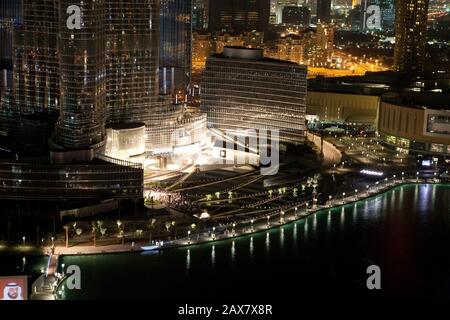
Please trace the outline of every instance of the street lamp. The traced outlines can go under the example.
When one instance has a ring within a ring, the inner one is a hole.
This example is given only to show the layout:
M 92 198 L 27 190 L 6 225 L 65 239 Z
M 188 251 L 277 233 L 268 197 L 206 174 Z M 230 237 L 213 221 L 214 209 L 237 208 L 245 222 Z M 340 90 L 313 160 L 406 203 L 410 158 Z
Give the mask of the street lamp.
M 297 218 L 297 213 L 298 207 L 295 207 L 295 218 Z
M 253 227 L 254 221 L 254 219 L 251 219 L 250 223 L 251 221 L 251 230 L 253 233 L 254 229 L 254 225 Z
M 355 189 L 355 201 L 357 198 L 358 189 Z
M 233 223 L 232 226 L 232 236 L 235 236 L 236 235 L 235 230 L 236 223 Z
M 402 181 L 404 181 L 404 177 L 405 173 L 404 172 L 400 173 L 402 174 Z
M 281 224 L 284 223 L 284 211 L 281 211 L 280 214 L 280 222 Z
M 369 194 L 369 185 L 366 185 L 366 191 L 368 197 Z
M 331 208 L 331 203 L 332 197 L 330 194 L 328 198 L 329 198 L 329 203 L 328 207 Z
M 342 194 L 342 202 L 344 205 L 344 199 L 346 194 L 344 191 Z
M 211 237 L 212 235 L 212 240 L 215 240 L 216 238 L 215 233 L 215 229 L 216 229 L 214 225 L 212 228 L 212 232 Z
M 267 219 L 267 227 L 270 227 L 270 217 L 268 214 Z
M 191 230 L 188 230 L 187 234 L 188 232 L 188 244 L 192 243 L 191 242 L 190 238 L 191 232 Z
M 22 237 L 23 243 L 25 246 L 26 237 L 24 236 Z
M 52 248 L 53 246 L 54 248 L 54 237 L 51 237 Z

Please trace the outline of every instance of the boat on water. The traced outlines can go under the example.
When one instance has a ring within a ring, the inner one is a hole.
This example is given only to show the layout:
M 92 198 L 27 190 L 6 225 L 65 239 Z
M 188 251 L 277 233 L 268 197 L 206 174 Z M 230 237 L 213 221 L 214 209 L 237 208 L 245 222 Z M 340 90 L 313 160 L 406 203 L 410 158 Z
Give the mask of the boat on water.
M 162 248 L 163 246 L 163 242 L 156 242 L 155 244 L 151 244 L 147 246 L 143 246 L 140 248 L 144 251 L 156 251 Z

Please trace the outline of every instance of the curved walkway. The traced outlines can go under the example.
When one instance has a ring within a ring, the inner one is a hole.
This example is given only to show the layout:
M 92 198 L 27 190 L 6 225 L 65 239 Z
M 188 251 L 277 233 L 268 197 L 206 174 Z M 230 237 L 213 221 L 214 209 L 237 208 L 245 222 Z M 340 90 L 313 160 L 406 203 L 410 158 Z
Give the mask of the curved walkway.
M 395 187 L 406 184 L 429 183 L 437 183 L 432 180 L 428 181 L 426 179 L 412 178 L 408 179 L 404 178 L 392 178 L 387 181 L 383 180 L 373 185 L 366 190 L 344 194 L 340 197 L 332 199 L 325 205 L 318 205 L 313 208 L 301 208 L 294 206 L 287 207 L 285 210 L 279 210 L 271 214 L 260 217 L 247 220 L 239 223 L 222 225 L 220 234 L 212 229 L 208 233 L 194 234 L 184 238 L 164 243 L 158 250 L 162 250 L 217 241 L 230 239 L 255 233 L 278 227 L 300 220 L 321 210 L 333 208 L 363 200 L 387 191 Z M 115 245 L 99 247 L 85 246 L 78 246 L 70 248 L 60 247 L 56 247 L 56 252 L 62 255 L 86 255 L 112 253 L 116 253 L 137 252 L 144 251 L 141 247 L 149 244 L 147 243 L 128 243 L 124 245 Z M 224 229 L 229 231 L 224 233 Z M 217 230 L 220 230 L 218 225 Z

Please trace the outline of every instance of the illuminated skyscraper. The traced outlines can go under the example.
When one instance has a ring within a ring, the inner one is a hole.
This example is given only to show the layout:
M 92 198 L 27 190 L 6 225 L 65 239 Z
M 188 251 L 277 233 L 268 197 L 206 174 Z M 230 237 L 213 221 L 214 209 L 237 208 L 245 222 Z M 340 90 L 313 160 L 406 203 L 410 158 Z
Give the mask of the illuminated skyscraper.
M 394 58 L 394 66 L 395 70 L 403 72 L 420 72 L 424 70 L 426 52 L 427 34 L 427 17 L 429 0 L 397 0 L 396 5 L 395 31 L 396 39 Z
M 39 1 L 27 0 L 23 0 L 23 24 L 15 27 L 14 48 L 14 94 L 17 107 L 24 113 L 30 113 L 46 111 L 53 112 L 59 109 L 60 99 L 60 68 L 58 38 L 59 23 L 58 18 L 58 14 L 59 0 L 45 0 Z
M 14 26 L 20 24 L 22 20 L 22 7 L 21 0 L 2 0 L 0 3 L 0 71 L 1 76 L 0 79 L 0 95 L 5 88 L 11 88 L 12 82 L 12 72 L 13 66 L 12 62 L 13 58 L 13 47 L 12 43 Z
M 191 0 L 160 0 L 160 58 L 159 62 L 160 66 L 160 80 L 162 93 L 173 93 L 173 90 L 186 90 L 190 83 L 191 73 L 191 39 L 192 35 L 191 4 Z
M 270 8 L 270 0 L 210 0 L 210 8 L 209 31 L 212 33 L 225 30 L 237 33 L 242 33 L 245 31 L 249 31 L 256 30 L 262 32 L 268 31 L 267 30 L 269 22 Z
M 97 149 L 105 142 L 106 98 L 106 57 L 105 53 L 106 35 L 106 0 L 91 0 L 78 3 L 82 13 L 82 25 L 80 30 L 70 30 L 67 26 L 66 19 L 59 19 L 59 40 L 61 83 L 61 102 L 60 115 L 56 130 L 56 144 L 66 149 Z M 74 5 L 72 0 L 60 0 L 60 11 L 62 16 L 69 6 Z
M 107 0 L 106 50 L 107 92 L 106 96 L 107 114 L 107 123 L 120 123 L 145 122 L 151 115 L 150 109 L 154 99 L 158 94 L 159 34 L 159 0 L 125 1 Z

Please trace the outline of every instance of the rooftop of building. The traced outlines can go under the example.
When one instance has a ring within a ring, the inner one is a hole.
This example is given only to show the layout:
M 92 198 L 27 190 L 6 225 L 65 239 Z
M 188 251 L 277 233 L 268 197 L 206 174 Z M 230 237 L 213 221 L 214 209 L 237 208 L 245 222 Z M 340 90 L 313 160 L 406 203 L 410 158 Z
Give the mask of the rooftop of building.
M 382 95 L 382 101 L 388 103 L 405 106 L 431 109 L 436 110 L 446 110 L 450 111 L 450 93 L 421 92 L 390 92 Z
M 217 54 L 210 56 L 214 58 L 229 59 L 241 61 L 265 62 L 270 63 L 280 64 L 287 65 L 296 65 L 301 66 L 296 63 L 291 61 L 281 60 L 264 57 L 263 49 L 257 48 L 250 48 L 235 46 L 225 46 L 223 54 Z
M 440 91 L 443 93 L 450 92 L 450 74 L 439 74 L 439 73 L 423 75 L 419 77 L 407 74 L 403 74 L 390 71 L 384 72 L 368 72 L 363 76 L 351 76 L 332 78 L 319 77 L 308 80 L 308 91 L 319 92 L 325 92 L 349 94 L 376 95 L 380 95 L 391 91 L 406 92 L 410 91 L 415 92 L 427 92 Z

